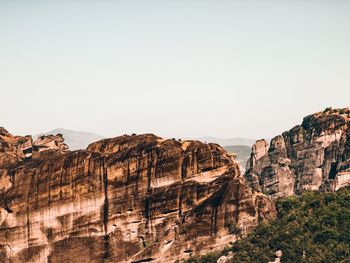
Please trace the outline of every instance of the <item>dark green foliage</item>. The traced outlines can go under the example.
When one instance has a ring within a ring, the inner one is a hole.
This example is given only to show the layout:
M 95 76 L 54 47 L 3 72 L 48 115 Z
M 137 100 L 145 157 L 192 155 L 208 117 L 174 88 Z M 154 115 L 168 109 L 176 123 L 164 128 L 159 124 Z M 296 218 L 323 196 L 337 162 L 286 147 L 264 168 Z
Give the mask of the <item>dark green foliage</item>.
M 213 252 L 199 258 L 195 257 L 191 257 L 184 262 L 188 263 L 216 263 L 218 258 L 222 255 L 223 255 L 223 253 L 217 252 Z
M 246 238 L 235 243 L 231 248 L 234 253 L 234 258 L 232 262 L 258 262 L 266 263 L 273 260 L 275 251 L 280 250 L 284 251 L 281 260 L 284 263 L 305 262 L 325 263 L 334 262 L 350 262 L 350 188 L 344 188 L 335 193 L 304 192 L 300 197 L 294 196 L 277 201 L 276 205 L 278 212 L 278 217 L 276 221 L 266 225 L 261 225 L 251 234 Z M 192 262 L 215 262 L 213 261 L 202 261 L 202 259 L 198 259 Z

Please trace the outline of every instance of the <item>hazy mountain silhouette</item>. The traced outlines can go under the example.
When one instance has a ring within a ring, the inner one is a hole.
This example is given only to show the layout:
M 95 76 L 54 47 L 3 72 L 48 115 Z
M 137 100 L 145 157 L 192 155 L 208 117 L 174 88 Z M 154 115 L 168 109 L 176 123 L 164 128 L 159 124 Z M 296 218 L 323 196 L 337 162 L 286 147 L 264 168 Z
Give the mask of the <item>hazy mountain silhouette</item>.
M 94 133 L 82 131 L 77 131 L 60 128 L 59 128 L 34 136 L 37 137 L 42 135 L 55 134 L 53 135 L 60 133 L 62 134 L 64 138 L 64 142 L 68 145 L 70 150 L 85 149 L 90 143 L 106 138 L 102 136 Z
M 197 140 L 204 141 L 208 143 L 216 143 L 222 146 L 241 145 L 245 145 L 251 147 L 256 141 L 256 139 L 245 138 L 243 137 L 224 138 L 222 138 L 208 136 L 203 137 L 197 138 Z

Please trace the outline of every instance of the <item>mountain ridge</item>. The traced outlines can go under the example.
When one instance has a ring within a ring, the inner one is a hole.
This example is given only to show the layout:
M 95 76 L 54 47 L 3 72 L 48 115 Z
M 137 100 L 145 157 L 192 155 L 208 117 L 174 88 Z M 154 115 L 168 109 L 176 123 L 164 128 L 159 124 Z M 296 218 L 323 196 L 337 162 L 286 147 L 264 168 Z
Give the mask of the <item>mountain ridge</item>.
M 206 144 L 199 141 L 186 141 L 162 138 L 152 134 L 126 135 L 100 140 L 89 145 L 85 150 L 69 151 L 65 145 L 61 134 L 38 137 L 34 142 L 31 136 L 14 136 L 4 129 L 0 129 L 0 258 L 4 258 L 6 262 L 50 262 L 54 263 L 107 262 L 174 262 L 203 251 L 222 248 L 226 243 L 237 240 L 237 230 L 249 233 L 261 222 L 276 218 L 275 209 L 271 199 L 262 193 L 253 192 L 244 179 L 234 158 L 217 144 Z
M 197 140 L 210 143 L 216 143 L 222 146 L 239 145 L 244 145 L 249 146 L 251 147 L 256 141 L 256 139 L 247 138 L 243 137 L 239 137 L 223 138 L 212 136 L 205 136 L 196 138 L 193 139 Z

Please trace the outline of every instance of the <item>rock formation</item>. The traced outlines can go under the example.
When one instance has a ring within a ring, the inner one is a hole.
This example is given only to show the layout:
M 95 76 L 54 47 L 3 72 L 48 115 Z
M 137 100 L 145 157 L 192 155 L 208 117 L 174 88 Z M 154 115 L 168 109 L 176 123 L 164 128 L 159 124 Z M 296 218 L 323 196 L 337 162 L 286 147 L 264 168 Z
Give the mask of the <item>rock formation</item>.
M 279 250 L 275 252 L 275 259 L 274 261 L 270 261 L 267 263 L 279 263 L 281 262 L 281 258 L 283 254 L 284 253 L 280 250 Z
M 290 130 L 272 139 L 269 146 L 265 140 L 258 141 L 253 146 L 250 160 L 248 162 L 247 171 L 244 175 L 254 190 L 261 191 L 275 198 L 292 195 L 303 190 L 336 190 L 346 185 L 350 184 L 350 111 L 348 108 L 340 109 L 327 108 L 326 110 L 305 117 L 301 125 L 296 126 Z
M 249 232 L 261 221 L 269 220 L 275 217 L 275 209 L 269 198 L 258 192 L 253 193 L 239 172 L 238 166 L 222 148 L 215 144 L 206 144 L 196 141 L 186 141 L 166 140 L 151 134 L 118 137 L 93 143 L 85 150 L 67 151 L 60 136 L 44 137 L 35 142 L 29 137 L 12 136 L 6 130 L 0 129 L 0 258 L 7 262 L 149 262 L 170 262 L 190 254 L 203 253 L 226 244 Z
M 14 136 L 2 127 L 0 127 L 0 168 L 21 161 L 32 158 L 34 154 L 39 155 L 37 154 L 46 151 L 57 151 L 63 153 L 68 150 L 68 146 L 64 142 L 62 134 L 41 136 L 37 140 L 33 141 L 32 137 L 28 135 L 23 137 L 21 136 Z
M 68 146 L 64 143 L 64 139 L 61 133 L 56 135 L 44 135 L 39 137 L 35 140 L 33 144 L 34 150 L 36 152 L 40 152 L 48 150 L 54 150 L 63 153 L 68 150 Z
M 216 263 L 227 263 L 232 262 L 233 258 L 233 253 L 234 252 L 230 251 L 229 250 L 228 255 L 224 255 L 219 258 Z

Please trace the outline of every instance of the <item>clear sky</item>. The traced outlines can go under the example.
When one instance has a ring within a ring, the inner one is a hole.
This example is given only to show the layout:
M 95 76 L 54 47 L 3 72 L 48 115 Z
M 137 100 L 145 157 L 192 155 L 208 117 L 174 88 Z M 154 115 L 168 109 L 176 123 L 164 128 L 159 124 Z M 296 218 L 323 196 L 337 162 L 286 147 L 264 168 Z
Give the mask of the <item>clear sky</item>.
M 298 1 L 221 1 L 217 0 L 209 1 L 111 1 L 10 1 L 1 0 L 0 5 L 0 124 L 14 134 L 34 134 L 60 127 L 69 129 L 90 131 L 107 136 L 115 136 L 126 133 L 139 133 L 150 132 L 167 137 L 197 137 L 201 136 L 262 138 L 274 136 L 300 123 L 303 116 L 329 107 L 350 107 L 350 1 Z

